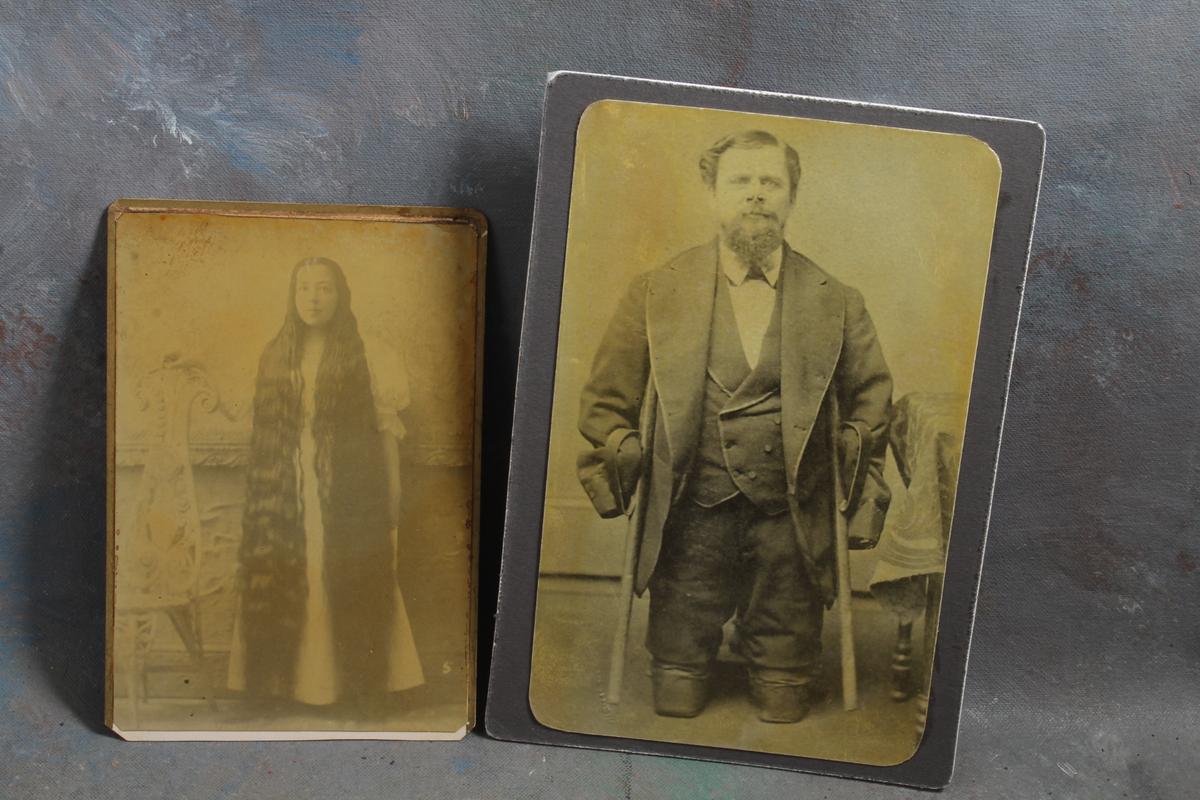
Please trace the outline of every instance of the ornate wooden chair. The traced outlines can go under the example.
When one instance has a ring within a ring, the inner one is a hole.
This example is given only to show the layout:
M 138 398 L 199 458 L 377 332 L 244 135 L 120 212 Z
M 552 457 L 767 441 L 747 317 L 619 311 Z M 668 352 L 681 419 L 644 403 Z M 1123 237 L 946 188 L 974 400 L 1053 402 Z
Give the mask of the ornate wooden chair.
M 201 599 L 225 588 L 230 580 L 227 570 L 205 569 L 205 565 L 228 555 L 237 544 L 229 530 L 202 515 L 196 496 L 190 440 L 193 409 L 229 416 L 202 365 L 173 353 L 164 358 L 161 366 L 147 373 L 138 384 L 137 396 L 151 421 L 151 434 L 137 495 L 132 528 L 116 531 L 116 646 L 122 650 L 116 664 L 122 672 L 135 726 L 140 725 L 139 705 L 148 695 L 147 660 L 161 624 L 168 620 L 188 653 L 204 699 L 215 710 L 214 688 L 205 661 L 199 606 Z

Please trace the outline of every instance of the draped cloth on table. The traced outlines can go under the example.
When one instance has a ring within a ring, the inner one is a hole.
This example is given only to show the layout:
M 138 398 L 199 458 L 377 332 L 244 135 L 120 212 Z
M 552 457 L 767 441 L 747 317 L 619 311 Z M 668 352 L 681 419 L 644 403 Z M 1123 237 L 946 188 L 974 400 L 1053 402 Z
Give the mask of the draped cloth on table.
M 895 493 L 877 550 L 879 558 L 870 582 L 872 594 L 904 622 L 911 622 L 926 610 L 925 576 L 943 574 L 961 456 L 961 436 L 966 398 L 955 394 L 909 393 L 894 404 L 890 432 L 890 442 L 904 486 Z

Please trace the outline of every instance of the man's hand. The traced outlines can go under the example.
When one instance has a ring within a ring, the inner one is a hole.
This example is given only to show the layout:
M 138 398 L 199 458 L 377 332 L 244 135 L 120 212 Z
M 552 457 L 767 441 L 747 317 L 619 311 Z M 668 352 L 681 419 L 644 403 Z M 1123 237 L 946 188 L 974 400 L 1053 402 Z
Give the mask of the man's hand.
M 852 550 L 866 550 L 873 549 L 879 541 L 887 511 L 887 505 L 881 505 L 874 497 L 864 496 L 855 508 L 851 509 L 848 516 L 848 547 Z
M 583 486 L 601 518 L 612 518 L 627 512 L 637 486 L 641 471 L 642 450 L 638 433 L 633 430 L 625 429 L 612 432 L 604 445 L 581 454 L 577 460 L 577 469 Z
M 616 474 L 616 483 L 619 488 L 622 501 L 622 507 L 627 511 L 633 499 L 640 476 L 643 454 L 639 435 L 635 432 L 631 432 L 622 439 L 617 447 L 613 462 Z

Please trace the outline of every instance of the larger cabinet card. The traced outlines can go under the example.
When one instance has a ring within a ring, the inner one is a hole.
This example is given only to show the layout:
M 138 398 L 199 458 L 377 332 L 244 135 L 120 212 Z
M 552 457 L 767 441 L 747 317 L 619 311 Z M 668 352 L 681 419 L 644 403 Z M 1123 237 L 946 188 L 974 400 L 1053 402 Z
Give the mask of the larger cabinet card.
M 465 209 L 310 206 L 132 200 L 112 204 L 108 223 L 108 622 L 106 722 L 126 739 L 462 738 L 474 723 L 475 596 L 483 282 L 486 222 L 480 213 Z
M 486 727 L 496 737 L 742 762 L 930 786 L 943 785 L 950 776 L 976 589 L 1042 156 L 1043 131 L 1031 122 L 573 73 L 557 73 L 548 88 L 517 392 L 502 575 Z

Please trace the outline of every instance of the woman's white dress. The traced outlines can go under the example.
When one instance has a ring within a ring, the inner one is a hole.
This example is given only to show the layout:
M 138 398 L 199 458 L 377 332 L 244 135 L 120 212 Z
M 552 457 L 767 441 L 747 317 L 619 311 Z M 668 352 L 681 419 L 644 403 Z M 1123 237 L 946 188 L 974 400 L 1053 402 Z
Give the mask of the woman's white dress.
M 303 497 L 308 592 L 295 669 L 294 700 L 313 705 L 326 705 L 336 701 L 344 678 L 337 673 L 331 611 L 324 570 L 324 533 L 315 463 L 315 443 L 312 426 L 319 354 L 301 360 L 300 371 L 303 382 L 302 398 L 304 423 L 296 456 L 297 477 Z M 365 341 L 366 356 L 380 430 L 400 440 L 406 435 L 399 413 L 409 404 L 408 381 L 399 355 L 379 342 Z M 394 583 L 393 629 L 390 638 L 386 690 L 397 691 L 423 684 L 424 678 L 402 594 Z M 229 668 L 229 686 L 236 690 L 244 689 L 244 642 L 239 632 L 240 620 L 235 625 Z M 394 552 L 397 531 L 392 531 Z

